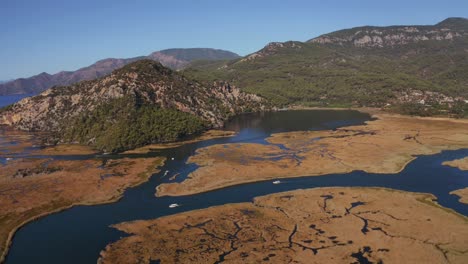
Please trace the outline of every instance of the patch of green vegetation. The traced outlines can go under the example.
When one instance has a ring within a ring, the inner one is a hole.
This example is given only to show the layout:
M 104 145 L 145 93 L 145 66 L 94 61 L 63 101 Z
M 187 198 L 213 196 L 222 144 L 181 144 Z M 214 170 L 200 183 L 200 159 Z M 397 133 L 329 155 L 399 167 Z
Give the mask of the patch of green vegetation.
M 462 37 L 452 40 L 426 41 L 394 47 L 372 48 L 358 48 L 350 46 L 328 45 L 294 42 L 295 46 L 287 44 L 265 55 L 260 51 L 258 56 L 252 59 L 236 60 L 228 62 L 212 62 L 198 63 L 185 70 L 183 74 L 208 83 L 216 80 L 226 80 L 247 92 L 256 94 L 268 99 L 279 107 L 294 104 L 300 104 L 310 106 L 331 106 L 336 105 L 381 107 L 396 100 L 398 93 L 413 90 L 440 92 L 448 96 L 468 98 L 468 54 L 466 50 L 468 43 L 468 37 Z M 415 112 L 406 106 L 402 106 L 401 110 Z
M 425 105 L 417 103 L 404 103 L 395 105 L 387 109 L 394 112 L 407 115 L 427 117 L 430 116 L 442 115 L 445 116 L 449 115 L 450 117 L 457 118 L 468 118 L 468 104 L 461 101 L 456 102 L 450 107 L 446 104 L 441 104 L 433 103 L 429 105 Z
M 457 102 L 450 108 L 449 113 L 452 115 L 457 118 L 468 118 L 468 104 L 463 102 Z
M 155 173 L 155 168 L 159 168 L 165 164 L 166 158 L 161 157 L 156 160 L 149 166 L 147 167 L 146 171 L 142 172 L 138 174 L 139 177 L 145 180 L 146 179 L 150 176 Z
M 400 113 L 405 115 L 418 116 L 426 117 L 435 115 L 437 112 L 431 107 L 427 107 L 421 104 L 417 103 L 404 103 L 402 104 L 396 105 L 390 108 L 389 110 L 393 112 Z
M 113 100 L 105 104 L 99 106 L 95 109 L 82 114 L 72 120 L 67 126 L 62 129 L 60 139 L 67 142 L 77 142 L 90 145 L 99 150 L 107 152 L 117 152 L 135 148 L 152 143 L 168 142 L 177 140 L 185 136 L 200 132 L 205 129 L 206 125 L 204 121 L 193 115 L 179 111 L 170 109 L 163 109 L 153 105 L 138 105 L 136 98 L 122 98 Z

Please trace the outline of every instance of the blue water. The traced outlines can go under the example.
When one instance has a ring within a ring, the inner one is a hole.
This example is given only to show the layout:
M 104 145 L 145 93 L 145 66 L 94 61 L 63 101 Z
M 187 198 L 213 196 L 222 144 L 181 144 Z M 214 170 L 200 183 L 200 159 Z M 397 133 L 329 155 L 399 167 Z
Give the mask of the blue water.
M 26 97 L 33 96 L 30 94 L 19 94 L 21 95 L 16 95 L 0 96 L 0 107 L 8 106 L 9 105 L 13 104 L 22 99 Z
M 16 233 L 6 263 L 96 263 L 100 251 L 108 244 L 126 235 L 108 226 L 121 222 L 142 219 L 151 219 L 190 210 L 198 209 L 220 204 L 251 201 L 254 197 L 277 192 L 306 188 L 333 186 L 368 186 L 385 187 L 409 191 L 432 193 L 437 197 L 440 204 L 453 209 L 462 214 L 468 215 L 468 205 L 459 203 L 457 196 L 449 195 L 450 191 L 468 186 L 468 173 L 451 167 L 440 165 L 444 161 L 468 156 L 468 150 L 446 151 L 436 155 L 418 157 L 401 172 L 397 174 L 372 174 L 359 171 L 350 173 L 288 179 L 283 179 L 281 184 L 274 185 L 269 181 L 245 184 L 194 195 L 178 197 L 154 197 L 155 187 L 164 182 L 168 182 L 171 175 L 179 172 L 178 181 L 184 179 L 189 173 L 197 168 L 195 164 L 186 164 L 186 160 L 198 148 L 215 144 L 238 142 L 262 142 L 266 144 L 264 139 L 273 132 L 279 132 L 300 130 L 333 129 L 339 126 L 361 124 L 370 117 L 354 111 L 288 111 L 274 113 L 245 115 L 237 117 L 228 124 L 226 129 L 239 131 L 238 135 L 231 138 L 217 139 L 186 145 L 176 148 L 150 154 L 155 156 L 162 155 L 169 158 L 160 173 L 156 174 L 146 183 L 134 188 L 128 189 L 121 200 L 111 204 L 92 206 L 77 206 L 68 210 L 47 216 L 26 225 Z M 183 206 L 172 209 L 167 208 L 171 203 L 177 203 Z M 165 170 L 171 171 L 168 176 L 164 177 Z

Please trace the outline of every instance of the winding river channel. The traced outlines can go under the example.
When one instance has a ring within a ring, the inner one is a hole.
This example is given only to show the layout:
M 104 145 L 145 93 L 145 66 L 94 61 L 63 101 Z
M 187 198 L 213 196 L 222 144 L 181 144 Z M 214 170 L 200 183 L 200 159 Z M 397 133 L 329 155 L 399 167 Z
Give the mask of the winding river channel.
M 264 139 L 273 133 L 292 131 L 333 129 L 338 127 L 361 124 L 370 119 L 369 115 L 355 111 L 307 110 L 256 114 L 247 114 L 236 117 L 227 124 L 225 129 L 238 131 L 235 137 L 210 140 L 185 145 L 139 156 L 164 156 L 168 158 L 160 173 L 155 174 L 148 182 L 127 190 L 118 202 L 108 204 L 91 206 L 77 206 L 67 210 L 46 216 L 25 225 L 15 235 L 5 263 L 96 263 L 100 252 L 107 245 L 126 235 L 108 226 L 126 221 L 156 218 L 181 212 L 217 205 L 250 201 L 257 196 L 296 189 L 332 186 L 368 186 L 385 187 L 416 192 L 425 192 L 434 194 L 441 205 L 453 209 L 461 214 L 468 215 L 468 205 L 457 202 L 459 198 L 448 193 L 468 186 L 468 172 L 440 164 L 444 161 L 451 160 L 468 156 L 468 149 L 452 151 L 445 151 L 439 154 L 428 156 L 420 156 L 408 165 L 404 170 L 397 174 L 374 174 L 357 171 L 351 173 L 284 179 L 279 185 L 268 181 L 245 184 L 194 195 L 178 197 L 155 197 L 155 186 L 168 181 L 170 176 L 180 172 L 177 180 L 181 181 L 191 172 L 197 168 L 195 164 L 186 164 L 187 159 L 199 148 L 215 144 L 242 142 L 269 144 Z M 69 159 L 93 158 L 96 156 L 66 156 L 60 158 Z M 181 207 L 169 208 L 171 203 L 180 203 Z

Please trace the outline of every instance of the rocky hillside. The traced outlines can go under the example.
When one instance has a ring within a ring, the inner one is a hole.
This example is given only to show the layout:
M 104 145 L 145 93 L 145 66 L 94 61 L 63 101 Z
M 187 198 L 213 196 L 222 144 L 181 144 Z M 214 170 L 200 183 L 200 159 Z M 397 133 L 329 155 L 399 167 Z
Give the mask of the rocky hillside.
M 308 41 L 309 43 L 334 44 L 343 46 L 366 47 L 391 47 L 427 41 L 431 41 L 452 40 L 468 36 L 468 19 L 462 18 L 449 18 L 433 26 L 400 26 L 380 27 L 368 26 L 342 30 L 323 35 Z
M 47 90 L 37 96 L 26 98 L 2 111 L 0 118 L 0 123 L 20 130 L 52 132 L 56 140 L 66 142 L 78 142 L 92 145 L 99 149 L 107 151 L 118 151 L 156 142 L 172 141 L 210 127 L 220 127 L 226 119 L 235 114 L 248 111 L 258 111 L 266 109 L 263 100 L 258 96 L 244 93 L 235 87 L 223 82 L 216 82 L 209 86 L 205 86 L 151 60 L 142 60 L 127 65 L 106 77 L 92 81 L 86 81 L 65 87 L 55 87 Z
M 451 18 L 432 26 L 363 27 L 344 30 L 324 35 L 307 42 L 292 41 L 270 43 L 260 50 L 243 58 L 225 62 L 198 63 L 185 70 L 185 74 L 201 80 L 211 81 L 220 79 L 229 81 L 245 91 L 263 96 L 278 105 L 298 104 L 312 106 L 387 106 L 401 112 L 429 114 L 448 112 L 459 116 L 468 115 L 468 104 L 463 103 L 468 99 L 468 19 Z
M 239 58 L 237 54 L 228 51 L 204 48 L 195 48 L 191 49 L 170 49 L 154 52 L 147 56 L 124 59 L 120 59 L 110 58 L 99 61 L 89 66 L 73 71 L 63 71 L 56 74 L 41 73 L 41 74 L 27 78 L 21 78 L 4 83 L 0 83 L 0 95 L 19 94 L 36 94 L 56 85 L 70 85 L 85 80 L 91 80 L 105 76 L 112 72 L 113 70 L 118 69 L 132 62 L 146 58 L 158 61 L 165 66 L 176 70 L 184 68 L 191 62 L 197 60 L 225 60 Z

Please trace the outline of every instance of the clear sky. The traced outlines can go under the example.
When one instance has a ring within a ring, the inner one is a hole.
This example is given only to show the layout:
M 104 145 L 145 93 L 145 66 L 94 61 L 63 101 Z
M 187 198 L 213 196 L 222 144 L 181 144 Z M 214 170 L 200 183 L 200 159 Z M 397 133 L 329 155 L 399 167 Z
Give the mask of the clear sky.
M 0 0 L 0 80 L 22 77 L 28 77 L 42 72 L 55 73 L 61 70 L 74 70 L 93 63 L 100 59 L 111 57 L 123 58 L 146 55 L 154 51 L 169 48 L 208 47 L 230 50 L 244 56 L 261 48 L 269 42 L 293 40 L 304 41 L 321 34 L 340 29 L 365 25 L 434 24 L 448 17 L 468 17 L 468 0 L 339 0 L 320 1 L 308 0 L 149 0 Z

